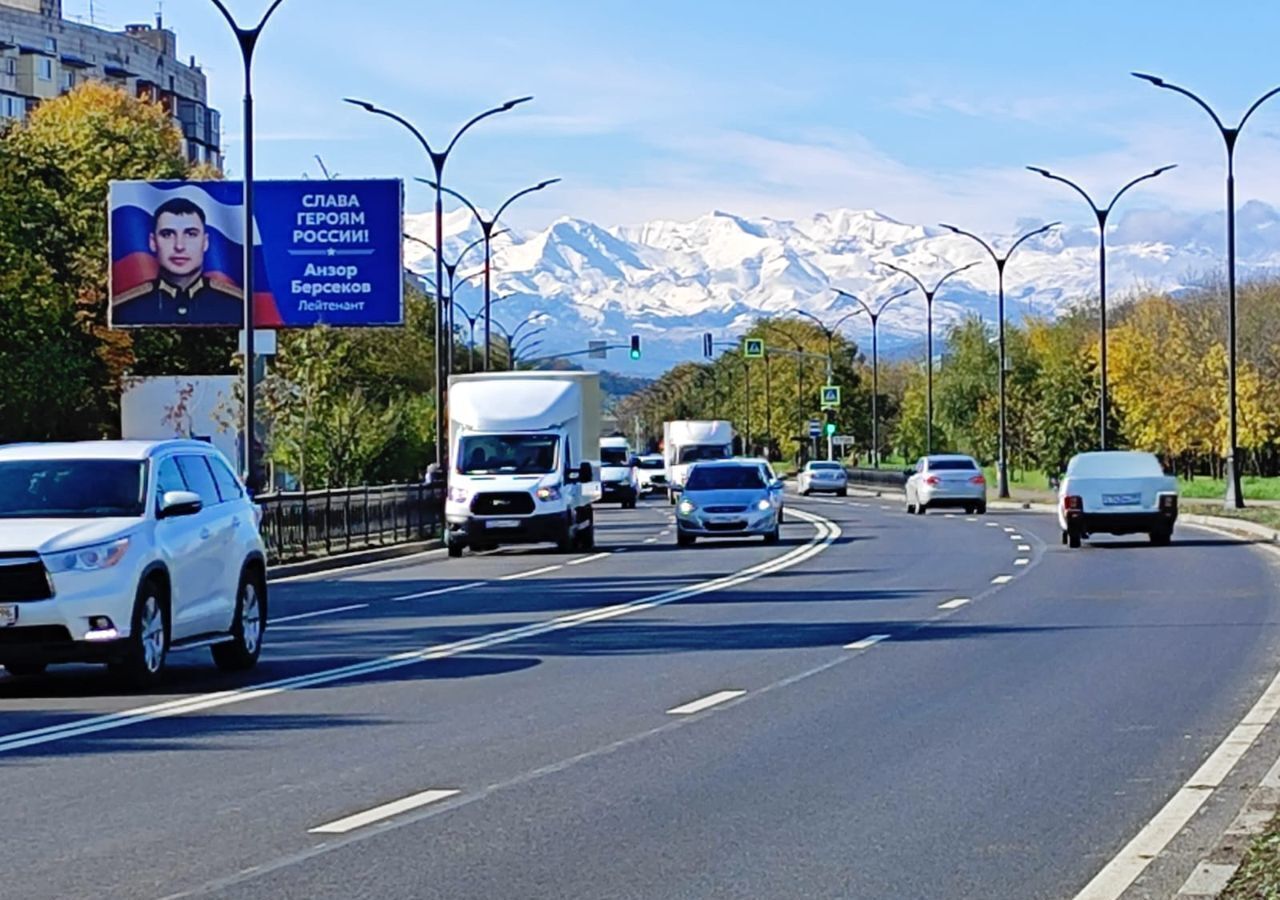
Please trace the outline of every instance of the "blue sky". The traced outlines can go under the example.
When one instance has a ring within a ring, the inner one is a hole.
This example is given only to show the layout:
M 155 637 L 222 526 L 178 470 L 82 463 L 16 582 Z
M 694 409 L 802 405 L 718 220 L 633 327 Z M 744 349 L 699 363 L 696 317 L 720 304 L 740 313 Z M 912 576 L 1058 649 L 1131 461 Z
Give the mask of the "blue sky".
M 442 3 L 422 0 L 286 0 L 262 40 L 255 72 L 260 176 L 318 174 L 315 153 L 343 177 L 427 174 L 417 145 L 398 126 L 342 104 L 343 96 L 359 96 L 400 112 L 439 140 L 472 114 L 511 97 L 533 93 L 535 101 L 469 132 L 448 165 L 447 181 L 483 207 L 548 176 L 565 182 L 522 202 L 508 217 L 517 226 L 534 229 L 566 214 L 610 225 L 656 218 L 688 219 L 716 208 L 751 216 L 797 217 L 836 207 L 873 208 L 903 221 L 1005 231 L 1024 220 L 1088 221 L 1089 212 L 1072 193 L 1022 170 L 1027 163 L 1048 166 L 1102 194 L 1161 164 L 1181 166 L 1126 200 L 1126 209 L 1201 212 L 1221 207 L 1223 188 L 1223 145 L 1204 113 L 1183 98 L 1132 79 L 1130 70 L 1151 71 L 1203 94 L 1231 120 L 1280 79 L 1273 63 L 1280 5 L 1261 2 L 1041 2 L 789 3 L 750 0 Z M 178 31 L 180 54 L 195 54 L 210 76 L 213 103 L 223 110 L 229 169 L 240 169 L 240 62 L 230 33 L 207 0 L 167 0 L 164 20 Z M 1237 152 L 1239 200 L 1280 198 L 1280 96 L 1251 121 Z M 113 26 L 153 19 L 157 0 L 93 0 L 98 21 Z M 229 0 L 234 11 L 256 19 L 267 0 Z M 66 16 L 87 15 L 90 0 L 63 0 Z M 428 208 L 426 190 L 412 187 L 409 210 Z

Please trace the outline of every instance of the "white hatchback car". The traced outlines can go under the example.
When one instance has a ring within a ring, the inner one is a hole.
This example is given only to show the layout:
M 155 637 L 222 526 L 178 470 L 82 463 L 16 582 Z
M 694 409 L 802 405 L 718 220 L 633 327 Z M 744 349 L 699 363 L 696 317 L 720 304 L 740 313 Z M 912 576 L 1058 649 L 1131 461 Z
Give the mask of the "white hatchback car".
M 193 441 L 108 441 L 0 446 L 0 664 L 15 676 L 40 674 L 51 662 L 104 662 L 133 686 L 144 687 L 160 679 L 169 650 L 209 646 L 220 669 L 239 670 L 254 666 L 258 658 L 267 621 L 266 555 L 259 533 L 259 511 L 222 455 L 210 445 Z

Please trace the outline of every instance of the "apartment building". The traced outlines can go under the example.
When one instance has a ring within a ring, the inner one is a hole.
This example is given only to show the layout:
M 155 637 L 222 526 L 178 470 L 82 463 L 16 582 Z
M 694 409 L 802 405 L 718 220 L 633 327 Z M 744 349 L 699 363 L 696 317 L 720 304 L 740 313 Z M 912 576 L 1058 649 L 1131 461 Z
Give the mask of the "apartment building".
M 63 19 L 61 0 L 0 0 L 0 118 L 24 118 L 38 103 L 66 92 L 85 79 L 100 80 L 162 104 L 182 131 L 187 159 L 222 167 L 220 113 L 208 106 L 206 77 L 192 56 L 188 64 L 178 60 L 176 35 L 157 17 L 155 25 L 144 24 L 128 25 L 122 33 Z

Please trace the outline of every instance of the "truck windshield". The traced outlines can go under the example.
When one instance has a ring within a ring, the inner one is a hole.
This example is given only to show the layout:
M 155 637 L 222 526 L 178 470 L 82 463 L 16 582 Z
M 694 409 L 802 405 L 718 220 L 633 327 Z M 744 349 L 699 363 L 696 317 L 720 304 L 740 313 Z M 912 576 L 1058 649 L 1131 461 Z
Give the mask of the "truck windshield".
M 627 466 L 630 457 L 626 448 L 608 447 L 601 447 L 601 461 L 603 465 L 610 466 Z
M 466 436 L 461 439 L 456 467 L 458 472 L 464 474 L 544 474 L 556 471 L 558 456 L 558 437 L 551 435 L 511 434 L 507 435 L 476 435 Z
M 146 462 L 134 460 L 12 460 L 0 462 L 0 518 L 76 518 L 141 517 L 145 512 Z
M 716 444 L 718 445 L 692 445 L 679 448 L 678 462 L 684 464 L 704 460 L 712 460 L 729 458 L 730 454 L 728 446 Z

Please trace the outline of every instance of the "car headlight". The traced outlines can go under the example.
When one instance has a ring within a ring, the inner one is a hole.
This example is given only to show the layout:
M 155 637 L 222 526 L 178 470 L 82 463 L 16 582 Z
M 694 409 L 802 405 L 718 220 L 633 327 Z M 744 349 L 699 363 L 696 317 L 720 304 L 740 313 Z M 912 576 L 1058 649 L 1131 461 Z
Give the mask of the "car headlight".
M 111 568 L 118 564 L 124 556 L 130 544 L 130 538 L 125 537 L 112 541 L 75 550 L 55 553 L 46 558 L 46 566 L 52 574 L 75 571 L 85 572 L 98 571 Z
M 561 497 L 561 492 L 559 486 L 551 485 L 553 486 L 544 486 L 537 489 L 535 493 L 538 500 L 545 501 L 558 501 Z
M 761 511 L 766 511 L 772 508 L 773 504 L 767 497 L 757 501 L 756 508 Z
M 692 515 L 696 508 L 692 502 L 686 499 L 680 502 L 677 508 L 680 514 L 686 516 Z
M 468 498 L 468 493 L 466 489 L 462 487 L 449 487 L 447 496 L 449 501 L 459 503 L 465 503 Z

